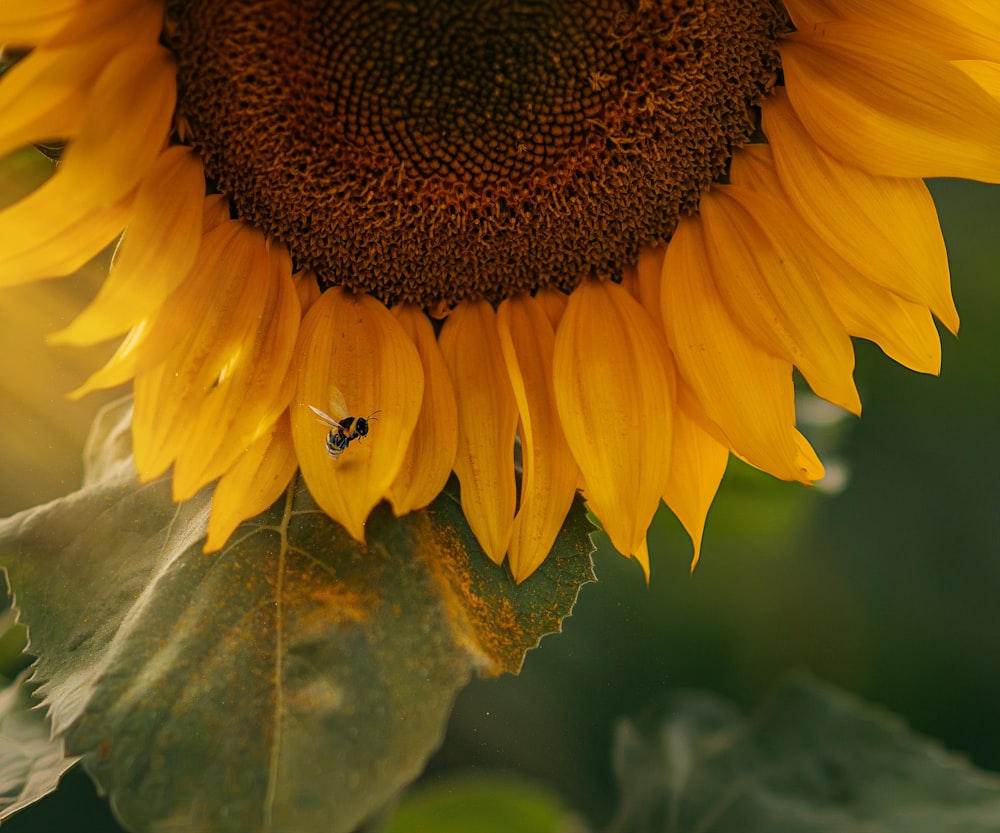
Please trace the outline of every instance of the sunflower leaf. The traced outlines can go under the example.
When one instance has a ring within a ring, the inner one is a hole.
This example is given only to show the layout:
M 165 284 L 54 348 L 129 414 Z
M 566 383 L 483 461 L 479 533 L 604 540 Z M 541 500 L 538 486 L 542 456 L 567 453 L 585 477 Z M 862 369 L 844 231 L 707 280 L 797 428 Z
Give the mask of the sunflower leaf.
M 900 833 L 986 833 L 1000 829 L 1000 777 L 981 771 L 906 728 L 897 718 L 801 674 L 780 684 L 757 714 L 745 720 L 733 705 L 711 695 L 692 693 L 677 698 L 664 717 L 641 729 L 629 721 L 619 725 L 615 747 L 615 764 L 623 798 L 619 816 L 609 833 L 643 833 L 698 830 L 707 833 Z
M 367 546 L 355 543 L 318 508 L 299 480 L 270 510 L 240 526 L 221 552 L 202 554 L 211 490 L 174 506 L 167 479 L 137 485 L 128 448 L 129 405 L 124 402 L 99 417 L 88 447 L 85 486 L 74 494 L 0 523 L 0 552 L 36 661 L 34 677 L 68 755 L 78 755 L 130 830 L 279 831 L 349 831 L 414 777 L 439 742 L 455 695 L 472 675 L 518 671 L 525 652 L 568 615 L 581 584 L 592 579 L 588 522 L 577 503 L 554 552 L 534 577 L 518 585 L 476 547 L 451 487 L 425 510 L 396 520 L 383 505 L 367 521 Z
M 29 672 L 25 671 L 0 691 L 0 821 L 36 801 L 54 789 L 63 773 L 75 763 L 74 759 L 65 756 L 62 739 L 52 737 L 49 723 L 43 711 L 33 708 L 32 691 L 36 688 L 25 680 Z

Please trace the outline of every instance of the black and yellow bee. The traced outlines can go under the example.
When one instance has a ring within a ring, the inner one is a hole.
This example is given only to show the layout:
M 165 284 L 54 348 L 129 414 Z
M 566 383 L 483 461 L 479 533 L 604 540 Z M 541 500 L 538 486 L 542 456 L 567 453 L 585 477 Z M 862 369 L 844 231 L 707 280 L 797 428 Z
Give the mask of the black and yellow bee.
M 377 421 L 375 414 L 381 412 L 377 410 L 367 417 L 355 417 L 349 414 L 345 399 L 339 389 L 331 388 L 329 408 L 333 415 L 325 412 L 314 406 L 309 406 L 319 422 L 330 428 L 325 444 L 328 455 L 335 460 L 341 456 L 353 440 L 360 440 L 368 435 L 370 422 Z

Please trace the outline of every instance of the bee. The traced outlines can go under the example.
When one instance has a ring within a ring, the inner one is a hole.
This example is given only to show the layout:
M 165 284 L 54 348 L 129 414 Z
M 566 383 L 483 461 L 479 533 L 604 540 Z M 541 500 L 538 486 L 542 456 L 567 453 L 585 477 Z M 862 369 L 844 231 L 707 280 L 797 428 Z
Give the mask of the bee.
M 339 458 L 353 440 L 360 440 L 369 434 L 369 422 L 377 421 L 377 410 L 367 417 L 355 417 L 349 414 L 345 399 L 339 389 L 331 388 L 329 408 L 333 416 L 311 405 L 309 406 L 319 422 L 330 429 L 325 442 L 326 451 L 331 458 L 335 460 Z

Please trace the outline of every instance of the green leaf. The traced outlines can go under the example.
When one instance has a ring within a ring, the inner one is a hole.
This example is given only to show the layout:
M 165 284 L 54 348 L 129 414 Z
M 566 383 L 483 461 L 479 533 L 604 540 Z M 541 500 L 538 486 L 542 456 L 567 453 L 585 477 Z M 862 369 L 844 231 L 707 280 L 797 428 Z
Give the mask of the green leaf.
M 894 716 L 864 704 L 843 692 L 798 675 L 781 684 L 756 715 L 744 720 L 732 705 L 706 694 L 680 697 L 663 720 L 644 730 L 626 721 L 617 732 L 615 765 L 623 798 L 621 811 L 609 833 L 682 833 L 944 833 L 992 833 L 1000 828 L 1000 778 L 979 770 L 908 729 Z
M 61 739 L 51 737 L 51 729 L 43 711 L 33 708 L 32 692 L 34 687 L 25 680 L 29 672 L 25 671 L 0 691 L 0 821 L 43 797 L 54 789 L 62 775 L 75 763 L 74 759 L 66 757 Z
M 383 825 L 378 827 L 378 833 L 584 833 L 584 825 L 570 813 L 560 799 L 544 788 L 515 777 L 497 774 L 493 775 L 461 775 L 436 780 L 407 793 Z
M 481 553 L 468 529 L 452 486 L 429 509 L 396 520 L 383 505 L 367 523 L 367 547 L 353 541 L 317 507 L 299 481 L 271 509 L 241 526 L 221 552 L 202 554 L 210 489 L 184 504 L 172 504 L 168 479 L 138 486 L 133 477 L 126 402 L 99 417 L 89 444 L 84 488 L 71 496 L 20 514 L 0 524 L 0 552 L 22 619 L 29 624 L 29 650 L 38 657 L 35 678 L 69 755 L 79 755 L 127 828 L 134 830 L 348 832 L 417 775 L 439 741 L 454 698 L 474 670 L 485 675 L 519 670 L 525 652 L 569 614 L 581 583 L 592 580 L 588 525 L 578 503 L 554 551 L 536 575 L 519 586 Z

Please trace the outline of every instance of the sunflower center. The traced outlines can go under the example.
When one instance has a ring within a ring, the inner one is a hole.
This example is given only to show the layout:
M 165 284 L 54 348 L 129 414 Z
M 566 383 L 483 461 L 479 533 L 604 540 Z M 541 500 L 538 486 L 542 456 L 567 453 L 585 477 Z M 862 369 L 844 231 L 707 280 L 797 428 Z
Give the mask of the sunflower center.
M 616 274 L 635 259 L 640 245 L 667 240 L 681 213 L 696 210 L 700 191 L 723 174 L 734 146 L 744 143 L 755 126 L 752 108 L 765 95 L 779 63 L 775 43 L 786 22 L 779 0 L 167 0 L 166 39 L 179 61 L 179 120 L 184 140 L 198 148 L 216 188 L 229 196 L 240 217 L 287 244 L 300 267 L 312 269 L 324 281 L 371 293 L 388 303 L 406 300 L 428 305 L 477 297 L 493 300 L 547 285 L 570 290 L 587 274 Z

